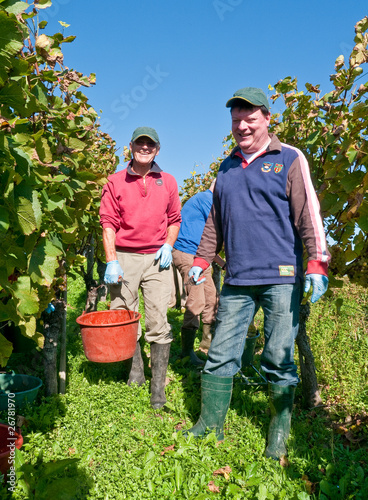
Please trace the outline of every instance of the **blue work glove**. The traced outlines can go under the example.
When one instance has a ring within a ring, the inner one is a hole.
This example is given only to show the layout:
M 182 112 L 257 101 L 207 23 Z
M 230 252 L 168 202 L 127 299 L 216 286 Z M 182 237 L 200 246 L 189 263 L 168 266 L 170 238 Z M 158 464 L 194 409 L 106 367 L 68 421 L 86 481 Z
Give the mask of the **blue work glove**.
M 196 285 L 198 285 L 205 282 L 206 280 L 205 276 L 201 279 L 199 279 L 200 276 L 203 271 L 204 270 L 200 267 L 198 266 L 194 266 L 189 270 L 188 274 L 189 278 L 192 278 Z
M 327 276 L 321 274 L 317 274 L 311 273 L 313 274 L 307 274 L 305 279 L 305 283 L 304 292 L 308 292 L 312 284 L 313 292 L 311 298 L 311 302 L 313 303 L 317 302 L 320 297 L 327 291 L 328 285 L 328 280 Z
M 50 302 L 45 310 L 46 313 L 50 314 L 55 311 L 55 306 Z
M 108 262 L 106 268 L 104 278 L 105 283 L 112 284 L 118 284 L 121 279 L 122 279 L 124 274 L 122 269 L 117 259 L 112 261 Z
M 173 247 L 166 243 L 157 251 L 155 258 L 156 261 L 160 259 L 160 268 L 169 268 L 172 261 L 172 251 Z

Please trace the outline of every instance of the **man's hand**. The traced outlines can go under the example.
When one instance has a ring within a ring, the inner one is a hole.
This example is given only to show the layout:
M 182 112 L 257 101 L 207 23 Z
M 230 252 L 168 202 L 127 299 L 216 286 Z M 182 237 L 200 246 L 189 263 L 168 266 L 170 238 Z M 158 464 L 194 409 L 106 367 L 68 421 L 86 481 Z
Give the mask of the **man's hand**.
M 118 284 L 123 278 L 124 273 L 118 261 L 119 260 L 108 261 L 106 268 L 104 278 L 105 283 L 112 284 Z
M 197 266 L 194 266 L 189 270 L 188 274 L 189 278 L 192 278 L 195 284 L 198 285 L 205 282 L 206 280 L 206 278 L 204 277 L 200 279 L 199 279 L 202 272 L 203 274 L 203 270 L 201 267 Z
M 166 243 L 157 251 L 155 258 L 155 261 L 160 260 L 160 268 L 169 268 L 172 261 L 172 250 L 173 250 L 172 246 Z
M 322 295 L 327 291 L 328 287 L 328 279 L 326 275 L 316 274 L 307 274 L 305 279 L 305 283 L 304 292 L 308 292 L 312 284 L 313 292 L 311 298 L 311 302 L 313 303 L 317 302 Z

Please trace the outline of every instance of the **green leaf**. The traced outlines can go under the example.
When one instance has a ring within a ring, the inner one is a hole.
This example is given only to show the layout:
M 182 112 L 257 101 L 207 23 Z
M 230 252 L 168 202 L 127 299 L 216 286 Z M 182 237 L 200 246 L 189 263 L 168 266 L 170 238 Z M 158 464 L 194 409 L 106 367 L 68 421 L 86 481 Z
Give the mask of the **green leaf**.
M 68 145 L 68 147 L 74 150 L 81 150 L 85 149 L 86 145 L 85 143 L 80 140 L 76 138 L 69 138 Z
M 0 365 L 1 367 L 5 367 L 11 354 L 13 350 L 13 346 L 11 342 L 9 342 L 0 332 Z
M 25 318 L 23 318 L 19 319 L 18 324 L 19 327 L 21 331 L 21 334 L 27 337 L 32 338 L 37 342 L 40 347 L 42 347 L 43 343 L 42 338 L 43 340 L 43 336 L 39 334 L 37 334 L 36 329 L 36 318 L 33 316 Z
M 232 495 L 239 494 L 242 492 L 242 488 L 239 486 L 233 483 L 230 483 L 226 490 L 226 493 Z
M 65 37 L 62 41 L 64 43 L 70 43 L 74 41 L 76 37 L 77 36 L 67 36 L 69 37 Z
M 29 8 L 29 4 L 25 2 L 14 0 L 10 1 L 8 1 L 8 6 L 4 9 L 9 13 L 16 14 L 14 15 L 20 14 Z
M 368 217 L 360 217 L 357 221 L 358 224 L 361 229 L 366 233 L 368 233 Z
M 59 266 L 58 257 L 63 253 L 60 249 L 56 247 L 46 238 L 42 238 L 42 239 L 32 253 L 29 265 L 29 273 L 32 280 L 37 283 L 44 285 L 50 286 L 55 276 L 55 271 Z
M 40 227 L 42 216 L 42 211 L 37 192 L 30 188 L 32 187 L 22 184 L 18 188 L 15 194 L 15 207 L 17 212 L 16 217 L 20 228 L 23 234 L 28 235 L 30 234 Z
M 28 235 L 35 231 L 37 227 L 35 213 L 34 215 L 33 209 L 32 202 L 24 197 L 16 197 L 16 208 L 17 212 L 16 216 L 18 221 L 19 226 L 23 234 Z
M 50 0 L 38 0 L 37 4 L 37 8 L 40 9 L 44 9 L 52 6 L 52 1 Z
M 19 147 L 16 147 L 12 148 L 12 155 L 16 161 L 16 171 L 23 177 L 29 177 L 30 173 L 30 169 L 32 168 L 32 162 L 28 155 L 24 150 Z
M 23 115 L 25 95 L 21 87 L 15 82 L 11 82 L 0 90 L 0 104 L 10 105 L 21 113 L 22 111 L 22 117 Z
M 91 171 L 84 170 L 84 171 L 77 172 L 77 177 L 83 181 L 92 180 L 92 181 L 96 179 L 96 177 L 97 177 L 95 173 Z
M 181 463 L 176 462 L 174 469 L 175 475 L 175 484 L 176 488 L 178 491 L 180 490 L 183 483 L 184 477 L 184 472 L 180 464 Z
M 263 484 L 262 483 L 259 487 L 258 491 L 257 500 L 266 500 L 267 498 L 268 493 L 267 492 L 267 487 Z
M 65 203 L 66 203 L 64 198 L 57 194 L 56 194 L 49 196 L 47 203 L 47 209 L 50 211 L 52 211 L 56 209 L 62 209 L 65 207 Z
M 42 477 L 47 477 L 58 473 L 62 471 L 67 467 L 74 464 L 76 464 L 81 460 L 78 458 L 69 458 L 67 459 L 60 459 L 54 462 L 49 462 L 45 464 L 43 468 Z
M 47 139 L 45 137 L 41 137 L 40 139 L 36 141 L 36 147 L 37 153 L 40 159 L 43 163 L 51 163 L 53 159 L 52 153 L 49 146 Z
M 318 140 L 320 137 L 320 131 L 318 130 L 309 135 L 306 143 L 307 147 L 310 146 L 314 145 Z
M 353 164 L 356 159 L 358 152 L 355 148 L 351 147 L 351 149 L 350 147 L 346 153 L 346 154 L 348 158 L 350 163 Z
M 0 86 L 4 86 L 8 79 L 8 73 L 9 73 L 12 66 L 11 58 L 7 56 L 9 55 L 4 54 L 0 54 Z
M 19 270 L 25 270 L 27 265 L 27 258 L 26 253 L 24 248 L 16 245 L 13 240 L 8 240 L 7 244 L 3 243 L 3 248 L 4 254 L 0 255 L 0 266 L 6 269 L 8 277 L 9 276 L 14 273 L 14 269 L 16 268 Z
M 297 499 L 300 500 L 310 500 L 310 498 L 311 498 L 309 494 L 305 492 L 299 492 L 297 496 Z
M 39 301 L 38 296 L 35 290 L 31 288 L 31 279 L 27 276 L 20 276 L 17 281 L 12 284 L 12 287 L 14 295 L 19 301 L 17 308 L 21 316 L 29 315 L 38 313 L 39 307 Z
M 76 479 L 70 478 L 60 478 L 54 480 L 50 483 L 45 486 L 41 489 L 36 488 L 37 499 L 42 500 L 74 500 L 76 497 L 76 493 L 79 489 L 79 483 Z
M 47 111 L 48 109 L 47 91 L 43 84 L 41 82 L 37 82 L 37 84 L 33 86 L 32 91 L 32 93 L 36 98 L 39 105 L 43 110 Z
M 2 233 L 6 233 L 9 227 L 9 214 L 8 210 L 4 207 L 0 207 L 0 232 Z
M 365 172 L 360 171 L 356 171 L 346 175 L 341 178 L 341 184 L 347 193 L 351 193 L 354 189 L 360 185 L 363 178 L 365 174 Z
M 322 492 L 330 498 L 336 498 L 338 494 L 337 488 L 326 480 L 321 480 L 320 485 L 321 492 Z
M 26 36 L 27 30 L 19 23 L 17 23 L 16 19 L 8 16 L 4 10 L 0 10 L 0 31 L 1 35 L 0 40 L 0 53 L 4 52 L 10 55 L 15 55 L 22 49 L 24 37 Z
M 20 76 L 22 77 L 26 75 L 30 74 L 30 67 L 27 61 L 23 59 L 14 59 L 13 57 L 12 64 L 12 73 L 13 77 Z

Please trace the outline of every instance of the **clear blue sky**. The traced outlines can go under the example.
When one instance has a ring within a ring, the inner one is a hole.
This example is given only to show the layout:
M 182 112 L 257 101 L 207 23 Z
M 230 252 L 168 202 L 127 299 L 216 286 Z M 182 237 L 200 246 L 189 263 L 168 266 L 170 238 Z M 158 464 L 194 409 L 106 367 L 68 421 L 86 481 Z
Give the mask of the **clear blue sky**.
M 199 173 L 206 172 L 212 160 L 223 152 L 222 140 L 230 132 L 230 116 L 225 104 L 236 90 L 245 86 L 262 87 L 269 96 L 268 86 L 287 76 L 297 77 L 300 87 L 304 89 L 304 83 L 321 84 L 323 94 L 331 89 L 329 75 L 334 72 L 334 61 L 341 53 L 347 58 L 354 44 L 354 24 L 368 14 L 367 0 L 310 0 L 306 2 L 291 0 L 156 0 L 53 0 L 53 6 L 42 12 L 41 17 L 50 23 L 43 32 L 50 35 L 63 30 L 58 20 L 71 25 L 63 31 L 65 36 L 76 35 L 74 43 L 63 45 L 65 65 L 84 74 L 96 73 L 97 83 L 90 89 L 82 88 L 94 108 L 101 116 L 102 129 L 110 134 L 122 151 L 124 145 L 129 145 L 132 132 L 137 126 L 147 125 L 156 128 L 161 142 L 161 150 L 157 160 L 162 169 L 174 175 L 179 185 L 195 170 Z

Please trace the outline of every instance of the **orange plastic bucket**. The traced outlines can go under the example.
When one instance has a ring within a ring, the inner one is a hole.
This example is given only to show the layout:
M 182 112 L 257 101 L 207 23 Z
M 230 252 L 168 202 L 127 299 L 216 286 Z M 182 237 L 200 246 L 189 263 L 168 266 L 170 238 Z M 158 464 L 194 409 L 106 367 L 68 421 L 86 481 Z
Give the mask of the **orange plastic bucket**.
M 137 342 L 138 326 L 141 314 L 133 311 L 120 309 L 116 310 L 97 311 L 88 313 L 84 313 L 75 320 L 80 326 L 84 352 L 88 360 L 101 363 L 109 363 L 121 361 L 132 358 L 135 351 Z

